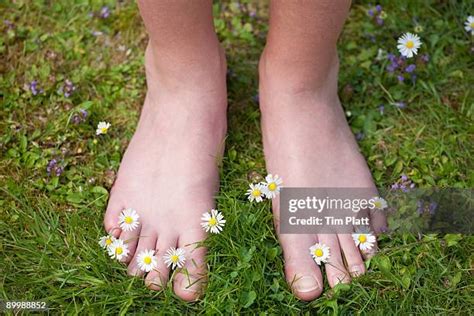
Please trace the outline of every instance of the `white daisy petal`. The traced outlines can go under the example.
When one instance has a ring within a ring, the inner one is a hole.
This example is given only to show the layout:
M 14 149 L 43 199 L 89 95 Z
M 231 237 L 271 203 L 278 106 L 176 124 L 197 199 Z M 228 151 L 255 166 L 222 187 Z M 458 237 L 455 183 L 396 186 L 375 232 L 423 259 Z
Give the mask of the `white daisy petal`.
M 248 197 L 249 201 L 254 202 L 252 201 L 261 202 L 263 201 L 264 194 L 263 189 L 264 191 L 264 187 L 262 183 L 257 183 L 259 184 L 249 184 L 249 188 L 250 187 L 247 191 L 246 195 L 248 195 Z
M 357 247 L 358 247 L 363 251 L 373 249 L 371 248 L 375 245 L 376 239 L 376 238 L 373 234 L 369 232 L 370 233 L 356 233 L 352 234 L 352 237 Z
M 330 248 L 324 244 L 320 243 L 315 244 L 309 248 L 310 253 L 314 260 L 319 266 L 323 263 L 327 263 L 327 262 L 330 257 Z
M 129 208 L 128 209 L 124 209 L 121 213 L 119 217 L 119 224 L 122 230 L 125 231 L 132 231 L 138 227 L 139 225 L 139 220 L 138 222 L 139 217 L 138 213 L 133 209 Z
M 108 131 L 111 126 L 111 124 L 107 122 L 103 121 L 102 121 L 98 123 L 96 131 L 96 135 L 107 134 Z
M 225 220 L 221 212 L 217 210 L 213 209 L 210 210 L 212 211 L 204 213 L 201 218 L 202 222 L 201 225 L 206 232 L 210 232 L 216 234 L 220 233 L 225 225 Z
M 154 254 L 154 250 L 142 250 L 137 256 L 137 262 L 138 266 L 141 270 L 145 272 L 149 272 L 153 270 L 157 267 L 158 263 L 158 259 L 157 258 Z
M 376 209 L 381 210 L 382 210 L 388 207 L 387 201 L 381 197 L 375 197 L 371 200 L 373 200 L 373 203 Z
M 474 16 L 468 16 L 468 17 L 465 23 L 465 27 L 464 27 L 467 32 L 471 32 L 472 35 L 474 35 Z
M 109 256 L 113 259 L 115 259 L 119 260 L 119 261 L 128 256 L 129 252 L 128 245 L 124 243 L 124 241 L 120 239 L 115 239 L 112 244 L 107 248 Z
M 270 174 L 266 176 L 265 181 L 263 184 L 263 192 L 266 198 L 272 199 L 276 197 L 279 193 L 283 182 L 281 178 L 277 175 L 273 176 L 274 175 Z
M 114 236 L 110 235 L 105 235 L 107 236 L 102 236 L 99 240 L 99 244 L 102 248 L 106 249 L 117 239 Z
M 185 255 L 185 250 L 182 248 L 177 248 L 171 247 L 167 250 L 166 254 L 163 257 L 165 263 L 166 263 L 167 267 L 172 267 L 170 268 L 175 269 L 176 267 L 181 268 L 183 267 L 186 260 Z
M 418 50 L 422 44 L 422 43 L 418 35 L 414 34 L 408 32 L 404 34 L 398 39 L 397 43 L 398 43 L 397 47 L 401 55 L 408 58 L 412 58 L 413 56 L 417 54 Z

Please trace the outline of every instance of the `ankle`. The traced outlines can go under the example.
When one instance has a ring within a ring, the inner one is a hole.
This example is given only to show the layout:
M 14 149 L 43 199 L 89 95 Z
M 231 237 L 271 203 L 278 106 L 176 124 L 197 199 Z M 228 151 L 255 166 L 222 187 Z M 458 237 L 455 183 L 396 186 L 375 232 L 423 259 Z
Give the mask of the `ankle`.
M 201 50 L 190 52 L 183 52 L 177 53 L 164 51 L 155 47 L 150 41 L 145 53 L 145 65 L 147 77 L 147 81 L 150 91 L 150 84 L 158 88 L 182 90 L 183 86 L 188 91 L 212 92 L 217 91 L 220 93 L 225 92 L 226 74 L 227 68 L 225 54 L 218 42 L 212 45 L 207 46 Z
M 336 52 L 328 62 L 323 63 L 315 60 L 298 60 L 279 56 L 266 48 L 262 54 L 259 64 L 259 73 L 260 91 L 264 93 L 266 90 L 274 92 L 278 91 L 284 94 L 293 95 L 310 94 L 323 97 L 337 95 L 337 84 L 339 65 L 339 60 Z

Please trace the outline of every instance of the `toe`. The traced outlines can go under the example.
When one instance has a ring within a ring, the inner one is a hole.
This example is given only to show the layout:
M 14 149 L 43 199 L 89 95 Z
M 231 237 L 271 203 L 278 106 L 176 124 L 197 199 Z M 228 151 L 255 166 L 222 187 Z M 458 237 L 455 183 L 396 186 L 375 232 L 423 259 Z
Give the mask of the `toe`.
M 134 255 L 138 243 L 140 232 L 141 234 L 141 225 L 138 226 L 138 227 L 131 231 L 126 231 L 122 230 L 122 231 L 119 238 L 125 242 L 128 246 L 129 252 L 129 254 L 121 260 L 121 262 L 128 263 L 130 262 Z
M 344 255 L 345 261 L 346 259 L 348 269 L 350 274 L 354 277 L 361 275 L 365 273 L 365 267 L 362 256 L 358 248 L 355 244 L 351 234 L 339 234 L 338 237 L 339 243 Z
M 323 288 L 323 280 L 321 271 L 310 255 L 309 249 L 316 241 L 315 235 L 280 235 L 280 241 L 283 249 L 285 261 L 285 274 L 288 283 L 296 297 L 302 300 L 307 301 L 313 300 L 321 295 Z
M 121 230 L 119 226 L 119 216 L 122 210 L 125 208 L 121 200 L 116 197 L 112 190 L 110 194 L 110 198 L 107 207 L 103 222 L 106 232 L 111 234 L 116 238 L 120 236 Z
M 328 261 L 325 265 L 326 272 L 329 285 L 332 287 L 340 283 L 349 283 L 351 279 L 343 263 L 341 251 L 339 244 L 337 235 L 333 234 L 320 234 L 318 236 L 320 243 L 327 245 L 330 249 L 330 256 Z
M 206 248 L 202 245 L 202 241 L 206 238 L 206 233 L 200 228 L 196 228 L 188 231 L 179 237 L 178 246 L 185 249 L 186 253 L 186 261 L 184 267 L 175 275 L 174 282 L 174 291 L 177 296 L 186 301 L 193 301 L 199 298 L 203 292 L 204 287 L 207 280 L 207 269 L 205 260 Z
M 146 273 L 141 270 L 138 264 L 137 258 L 140 253 L 145 250 L 154 250 L 156 245 L 157 237 L 155 231 L 150 229 L 142 228 L 134 255 L 128 266 L 128 274 L 132 276 L 142 276 Z
M 163 258 L 167 250 L 171 247 L 176 247 L 177 243 L 177 237 L 170 233 L 170 234 L 163 233 L 158 236 L 155 248 L 156 250 L 155 255 L 157 258 L 157 266 L 155 269 L 148 273 L 145 279 L 145 283 L 150 289 L 159 291 L 165 287 L 169 279 L 170 270 L 167 266 Z

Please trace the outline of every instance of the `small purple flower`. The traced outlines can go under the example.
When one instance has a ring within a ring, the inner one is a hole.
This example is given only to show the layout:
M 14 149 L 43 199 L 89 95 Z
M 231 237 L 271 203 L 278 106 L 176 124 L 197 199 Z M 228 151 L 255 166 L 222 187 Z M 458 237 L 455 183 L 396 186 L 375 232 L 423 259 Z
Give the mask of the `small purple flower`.
M 355 136 L 357 141 L 362 141 L 360 140 L 364 139 L 365 136 L 364 133 L 360 132 L 356 133 Z
M 424 201 L 422 200 L 418 200 L 417 203 L 417 211 L 419 215 L 420 213 L 420 215 L 424 213 Z
M 109 17 L 110 15 L 110 10 L 108 6 L 103 6 L 100 11 L 99 16 L 103 19 L 105 19 Z
M 370 17 L 373 17 L 374 16 L 374 12 L 373 9 L 369 9 L 368 12 L 367 12 Z
M 75 124 L 79 124 L 85 121 L 88 115 L 88 113 L 85 109 L 81 109 L 79 112 L 79 113 L 74 114 L 71 120 Z
M 387 54 L 387 59 L 393 63 L 394 61 L 395 63 L 396 57 L 394 54 L 390 53 Z
M 380 5 L 376 5 L 376 7 L 375 8 L 378 13 L 380 13 L 382 10 L 382 6 Z
M 249 13 L 249 16 L 252 18 L 256 17 L 257 14 L 255 10 L 251 10 Z
M 404 102 L 395 102 L 394 104 L 397 108 L 402 109 L 406 108 L 406 103 Z
M 421 60 L 426 63 L 429 62 L 430 58 L 428 54 L 425 54 L 421 56 Z
M 381 115 L 384 115 L 384 112 L 385 108 L 383 104 L 381 104 L 378 108 Z
M 416 69 L 416 65 L 415 64 L 411 64 L 409 65 L 405 68 L 405 72 L 410 73 L 411 73 Z
M 53 158 L 49 161 L 47 166 L 46 169 L 48 175 L 54 175 L 59 177 L 63 172 L 64 171 L 64 167 L 59 165 L 58 162 L 58 160 Z
M 48 175 L 52 173 L 50 172 L 56 167 L 57 161 L 56 159 L 53 159 L 49 161 L 47 167 L 46 166 L 46 170 L 48 174 Z
M 55 168 L 55 175 L 58 177 L 63 173 L 64 169 L 65 168 L 61 166 L 57 166 L 59 167 Z
M 376 19 L 376 23 L 380 26 L 382 26 L 384 23 L 384 21 L 381 17 L 377 16 Z
M 38 88 L 38 84 L 37 80 L 33 80 L 29 85 L 29 88 L 32 94 L 36 96 L 39 92 Z
M 397 78 L 399 82 L 403 82 L 405 78 L 404 77 L 403 75 L 397 75 Z
M 76 89 L 76 88 L 72 82 L 68 79 L 67 78 L 64 82 L 64 85 L 59 90 L 60 93 L 64 93 L 62 94 L 67 98 L 71 96 L 72 94 Z
M 438 203 L 437 203 L 433 201 L 429 204 L 429 212 L 432 216 L 433 215 L 436 213 L 437 206 L 438 208 Z
M 402 182 L 403 180 L 404 182 L 408 180 L 408 177 L 404 174 L 402 174 L 400 178 Z

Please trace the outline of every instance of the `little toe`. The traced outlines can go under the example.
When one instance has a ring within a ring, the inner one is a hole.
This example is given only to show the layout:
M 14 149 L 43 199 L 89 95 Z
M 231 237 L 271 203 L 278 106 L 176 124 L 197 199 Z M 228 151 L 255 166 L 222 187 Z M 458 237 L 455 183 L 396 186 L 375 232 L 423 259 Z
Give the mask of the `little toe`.
M 319 241 L 324 244 L 330 248 L 330 256 L 327 263 L 325 265 L 328 282 L 331 288 L 340 283 L 349 283 L 351 279 L 349 274 L 346 269 L 343 263 L 340 246 L 338 240 L 337 235 L 333 234 L 318 234 Z
M 339 243 L 344 255 L 345 261 L 346 259 L 348 269 L 350 274 L 354 277 L 359 276 L 365 273 L 365 267 L 362 256 L 358 248 L 355 244 L 351 234 L 339 234 L 338 237 Z
M 158 236 L 155 248 L 155 255 L 157 258 L 157 264 L 156 268 L 147 274 L 145 281 L 146 286 L 153 290 L 159 291 L 165 287 L 169 279 L 170 268 L 166 264 L 163 258 L 167 251 L 171 247 L 176 247 L 177 243 L 177 237 L 171 234 L 165 234 L 163 233 Z
M 185 249 L 186 260 L 184 266 L 174 277 L 174 291 L 177 296 L 186 301 L 193 301 L 197 299 L 202 295 L 205 284 L 207 281 L 207 268 L 205 260 L 205 257 L 207 249 L 202 245 L 202 241 L 207 237 L 206 233 L 200 228 L 189 230 L 179 237 L 178 246 L 181 248 Z
M 128 274 L 132 276 L 142 276 L 146 273 L 140 267 L 138 260 L 138 257 L 141 252 L 147 250 L 154 250 L 156 245 L 157 235 L 155 231 L 143 228 L 141 231 L 135 253 L 128 266 Z
M 304 301 L 310 301 L 320 296 L 323 289 L 323 280 L 320 268 L 319 268 L 310 255 L 309 249 L 316 241 L 315 235 L 280 235 L 280 241 L 283 249 L 285 261 L 285 274 L 287 281 L 296 297 Z

